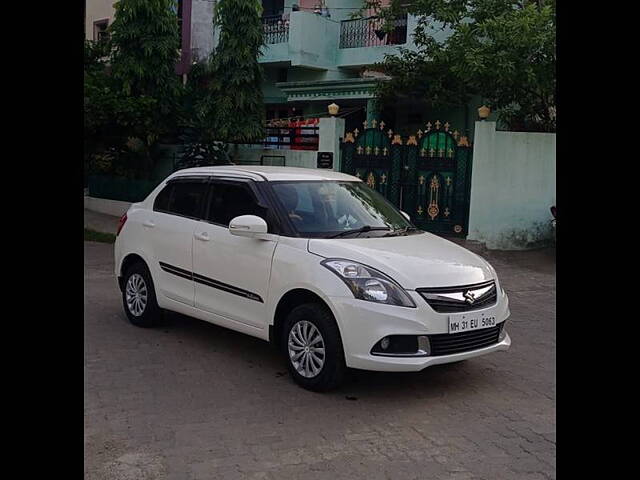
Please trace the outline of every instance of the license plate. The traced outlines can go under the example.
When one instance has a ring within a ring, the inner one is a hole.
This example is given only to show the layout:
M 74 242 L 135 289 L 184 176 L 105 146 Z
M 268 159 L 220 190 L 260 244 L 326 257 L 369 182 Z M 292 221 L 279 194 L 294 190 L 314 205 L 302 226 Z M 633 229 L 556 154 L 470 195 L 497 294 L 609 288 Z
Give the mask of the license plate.
M 451 334 L 493 327 L 497 325 L 496 318 L 495 316 L 482 314 L 476 315 L 465 315 L 449 316 L 449 320 L 448 333 Z

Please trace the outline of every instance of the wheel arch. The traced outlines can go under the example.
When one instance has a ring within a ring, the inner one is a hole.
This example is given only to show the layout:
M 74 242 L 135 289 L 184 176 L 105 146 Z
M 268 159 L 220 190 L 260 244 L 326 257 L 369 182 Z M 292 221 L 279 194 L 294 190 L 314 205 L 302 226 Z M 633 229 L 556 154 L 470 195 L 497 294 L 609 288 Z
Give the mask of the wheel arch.
M 279 349 L 280 347 L 281 334 L 285 319 L 290 312 L 297 306 L 307 303 L 316 303 L 325 307 L 331 314 L 341 334 L 339 322 L 337 321 L 335 313 L 329 302 L 316 292 L 304 287 L 300 287 L 289 290 L 281 296 L 274 311 L 272 324 L 269 325 L 269 340 L 272 345 Z
M 124 256 L 122 260 L 118 269 L 118 281 L 121 291 L 122 291 L 124 287 L 123 282 L 123 278 L 124 274 L 129 267 L 134 264 L 140 262 L 144 264 L 151 275 L 151 270 L 149 265 L 145 259 L 138 253 L 133 252 Z

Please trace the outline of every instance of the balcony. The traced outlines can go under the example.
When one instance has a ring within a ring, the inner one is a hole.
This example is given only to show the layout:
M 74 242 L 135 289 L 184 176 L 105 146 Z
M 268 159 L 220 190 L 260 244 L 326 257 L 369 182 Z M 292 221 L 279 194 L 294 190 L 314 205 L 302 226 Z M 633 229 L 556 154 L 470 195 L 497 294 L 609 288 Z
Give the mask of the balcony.
M 284 64 L 322 70 L 332 67 L 335 63 L 335 52 L 338 48 L 339 30 L 339 24 L 310 12 L 294 11 L 289 14 L 263 17 L 264 34 L 265 44 L 262 55 L 259 60 L 261 64 Z
M 262 17 L 262 21 L 264 34 L 264 40 L 267 45 L 270 45 L 283 43 L 287 43 L 289 39 L 289 27 L 290 21 L 288 16 L 280 15 L 273 15 L 271 16 L 266 16 Z
M 417 17 L 406 15 L 392 20 L 392 29 L 388 32 L 384 27 L 384 21 L 377 17 L 369 17 L 360 19 L 346 20 L 340 21 L 339 47 L 336 52 L 336 65 L 343 68 L 352 69 L 357 69 L 384 61 L 385 55 L 398 55 L 400 47 L 415 50 L 415 45 L 411 36 L 417 24 Z
M 344 49 L 348 48 L 371 47 L 390 45 L 401 45 L 407 43 L 407 16 L 405 15 L 392 21 L 393 30 L 389 31 L 384 30 L 384 20 L 377 17 L 370 17 L 359 19 L 347 20 L 341 21 L 340 38 L 339 48 Z
M 259 59 L 260 63 L 284 66 L 293 66 L 316 70 L 331 70 L 337 66 L 352 69 L 381 62 L 386 54 L 397 54 L 400 46 L 411 49 L 415 48 L 409 33 L 415 29 L 417 19 L 412 16 L 400 17 L 393 21 L 393 29 L 388 32 L 383 29 L 383 23 L 379 18 L 371 17 L 340 22 L 308 12 L 294 11 L 287 15 L 268 16 L 263 18 L 265 44 L 262 55 Z

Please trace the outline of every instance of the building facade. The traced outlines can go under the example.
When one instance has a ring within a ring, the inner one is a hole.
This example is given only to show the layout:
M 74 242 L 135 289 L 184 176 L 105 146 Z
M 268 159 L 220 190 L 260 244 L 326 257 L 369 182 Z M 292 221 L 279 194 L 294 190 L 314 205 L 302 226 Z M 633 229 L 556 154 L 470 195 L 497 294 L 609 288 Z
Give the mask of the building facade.
M 262 0 L 265 44 L 260 61 L 264 68 L 265 81 L 262 88 L 266 105 L 266 117 L 268 121 L 289 118 L 309 118 L 326 115 L 329 103 L 337 103 L 341 109 L 339 115 L 345 118 L 347 132 L 362 127 L 363 121 L 382 120 L 395 131 L 406 135 L 414 133 L 428 122 L 447 121 L 472 138 L 477 102 L 473 102 L 468 107 L 442 111 L 429 109 L 418 99 L 399 100 L 393 107 L 381 109 L 374 95 L 376 83 L 384 80 L 384 76 L 372 67 L 387 55 L 398 54 L 401 48 L 414 50 L 413 34 L 418 20 L 410 15 L 395 20 L 392 32 L 383 31 L 381 21 L 370 12 L 362 11 L 364 0 Z M 213 18 L 216 0 L 177 0 L 176 9 L 181 32 L 181 57 L 176 69 L 178 74 L 186 75 L 194 62 L 208 57 L 217 45 L 218 34 Z M 85 38 L 97 41 L 107 33 L 106 29 L 113 21 L 115 0 L 86 0 Z M 435 38 L 445 38 L 447 31 L 434 29 L 432 33 Z
M 85 21 L 84 25 L 85 39 L 90 40 L 97 41 L 107 35 L 107 28 L 112 22 L 115 14 L 115 10 L 113 6 L 116 0 L 86 0 L 85 5 Z
M 420 101 L 409 99 L 397 102 L 393 108 L 380 109 L 374 94 L 376 82 L 383 81 L 385 76 L 371 68 L 387 55 L 399 54 L 401 48 L 414 50 L 413 33 L 418 19 L 410 15 L 395 19 L 392 32 L 382 30 L 382 22 L 370 13 L 362 10 L 364 0 L 262 0 L 265 47 L 259 61 L 264 66 L 265 80 L 263 86 L 267 120 L 290 118 L 306 118 L 327 114 L 327 104 L 336 103 L 345 119 L 347 132 L 360 127 L 364 121 L 384 120 L 389 127 L 401 133 L 413 133 L 430 121 L 448 121 L 471 137 L 478 104 L 473 103 L 467 108 L 444 111 L 430 110 Z M 208 56 L 217 44 L 217 31 L 211 20 L 216 0 L 181 0 L 183 23 L 183 73 L 192 62 Z M 445 38 L 447 31 L 434 29 L 432 33 L 436 38 Z
M 525 248 L 539 245 L 550 237 L 548 205 L 555 204 L 555 135 L 496 131 L 494 122 L 476 122 L 481 99 L 470 102 L 467 106 L 446 111 L 431 109 L 419 98 L 410 98 L 382 108 L 375 96 L 376 84 L 386 79 L 374 66 L 388 55 L 400 54 L 401 49 L 416 50 L 412 35 L 419 20 L 411 15 L 395 19 L 392 30 L 384 30 L 378 18 L 362 10 L 363 0 L 262 0 L 265 45 L 259 60 L 264 69 L 263 90 L 267 123 L 267 137 L 261 145 L 246 145 L 238 148 L 234 159 L 237 163 L 319 167 L 322 154 L 333 160 L 329 167 L 358 176 L 409 214 L 416 225 L 428 231 L 471 238 L 485 243 L 491 248 Z M 178 0 L 176 8 L 181 34 L 181 57 L 176 69 L 177 74 L 187 75 L 193 63 L 206 58 L 214 51 L 219 34 L 213 20 L 216 0 Z M 89 0 L 86 5 L 86 38 L 98 40 L 113 18 L 113 0 Z M 337 117 L 328 118 L 328 106 L 334 102 L 340 107 Z M 448 32 L 435 28 L 431 35 L 444 40 Z
M 437 111 L 428 109 L 425 104 L 417 99 L 400 100 L 392 107 L 380 108 L 374 94 L 376 83 L 384 80 L 384 75 L 376 71 L 374 65 L 383 61 L 386 55 L 399 54 L 401 49 L 416 50 L 413 35 L 418 19 L 410 15 L 395 19 L 393 30 L 388 33 L 382 30 L 382 22 L 370 12 L 361 12 L 363 0 L 325 0 L 321 9 L 317 9 L 317 1 L 299 2 L 299 10 L 294 9 L 295 1 L 284 1 L 285 34 L 271 33 L 269 25 L 274 19 L 264 16 L 267 47 L 261 61 L 265 68 L 266 81 L 264 88 L 266 102 L 275 110 L 284 105 L 304 115 L 326 112 L 326 104 L 336 102 L 346 114 L 346 130 L 362 129 L 363 121 L 382 120 L 393 130 L 406 135 L 414 133 L 428 122 L 447 121 L 470 134 L 475 118 L 474 108 L 450 111 Z M 446 38 L 447 31 L 433 30 L 432 35 L 437 38 Z

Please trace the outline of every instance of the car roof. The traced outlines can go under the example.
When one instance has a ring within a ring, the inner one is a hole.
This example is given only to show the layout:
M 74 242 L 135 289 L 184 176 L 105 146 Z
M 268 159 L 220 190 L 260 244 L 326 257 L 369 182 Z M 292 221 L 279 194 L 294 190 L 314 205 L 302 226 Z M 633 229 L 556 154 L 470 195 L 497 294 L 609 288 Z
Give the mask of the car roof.
M 238 176 L 251 178 L 260 181 L 324 181 L 331 180 L 354 181 L 360 181 L 360 178 L 326 169 L 268 166 L 247 166 L 225 165 L 223 166 L 215 166 L 190 168 L 178 171 L 172 176 L 195 175 Z

